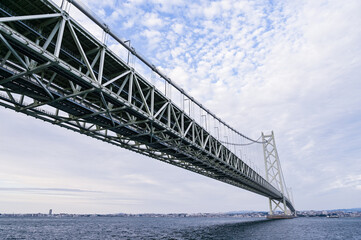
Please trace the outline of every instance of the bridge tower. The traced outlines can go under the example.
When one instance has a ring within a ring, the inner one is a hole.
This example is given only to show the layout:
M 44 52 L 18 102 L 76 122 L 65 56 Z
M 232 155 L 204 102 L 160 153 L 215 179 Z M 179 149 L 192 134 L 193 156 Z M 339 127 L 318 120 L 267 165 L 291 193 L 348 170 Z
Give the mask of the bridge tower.
M 289 200 L 289 193 L 286 187 L 278 154 L 277 150 L 273 130 L 270 135 L 266 135 L 262 133 L 263 146 L 264 158 L 265 166 L 266 180 L 278 189 L 282 193 L 283 197 L 282 199 L 275 199 L 269 198 L 269 206 L 270 210 L 269 212 L 269 216 L 276 216 L 273 218 L 280 218 L 280 215 L 275 214 L 276 211 L 281 211 L 283 216 L 291 215 L 291 212 L 287 209 L 286 200 L 286 196 Z

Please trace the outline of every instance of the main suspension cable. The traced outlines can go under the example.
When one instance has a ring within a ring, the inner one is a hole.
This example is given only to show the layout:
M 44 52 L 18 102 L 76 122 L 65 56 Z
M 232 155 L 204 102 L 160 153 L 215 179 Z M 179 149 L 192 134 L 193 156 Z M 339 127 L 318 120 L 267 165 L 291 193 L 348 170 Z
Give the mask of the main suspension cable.
M 220 141 L 221 143 L 235 146 L 246 146 L 251 145 L 255 143 L 258 143 L 263 144 L 269 142 L 267 141 L 257 141 L 263 136 L 260 136 L 257 140 L 247 143 L 233 143 L 226 141 Z

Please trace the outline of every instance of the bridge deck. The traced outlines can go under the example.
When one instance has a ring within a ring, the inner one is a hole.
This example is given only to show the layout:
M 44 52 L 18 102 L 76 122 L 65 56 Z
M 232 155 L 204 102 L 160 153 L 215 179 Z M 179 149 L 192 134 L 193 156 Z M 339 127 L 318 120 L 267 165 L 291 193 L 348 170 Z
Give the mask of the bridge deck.
M 126 63 L 80 25 L 55 5 L 45 0 L 20 1 L 4 0 L 0 4 L 0 104 L 6 107 L 75 131 L 157 159 L 259 194 L 274 199 L 282 199 L 283 195 L 205 129 L 152 85 L 145 78 Z M 287 204 L 293 212 L 293 206 L 287 198 Z

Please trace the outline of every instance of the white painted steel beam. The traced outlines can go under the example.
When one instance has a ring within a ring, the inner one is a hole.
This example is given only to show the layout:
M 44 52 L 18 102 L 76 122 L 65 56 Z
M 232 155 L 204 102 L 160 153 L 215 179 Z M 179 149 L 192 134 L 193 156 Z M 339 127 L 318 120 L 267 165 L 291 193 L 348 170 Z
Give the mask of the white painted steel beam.
M 0 17 L 0 22 L 12 22 L 17 21 L 32 20 L 41 19 L 50 18 L 59 17 L 63 15 L 60 13 L 55 13 L 53 14 L 46 14 L 34 15 L 20 16 L 4 17 Z

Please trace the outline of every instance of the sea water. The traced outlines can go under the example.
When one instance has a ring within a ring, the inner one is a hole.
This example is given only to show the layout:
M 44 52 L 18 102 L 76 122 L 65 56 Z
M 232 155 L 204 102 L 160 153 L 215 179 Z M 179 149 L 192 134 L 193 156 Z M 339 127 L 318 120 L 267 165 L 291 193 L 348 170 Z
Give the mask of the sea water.
M 361 218 L 323 218 L 319 217 L 307 218 L 299 218 L 283 220 L 269 220 L 261 218 L 214 217 L 101 217 L 0 217 L 0 239 L 119 239 L 216 239 L 218 240 L 245 239 L 356 239 L 361 240 Z

